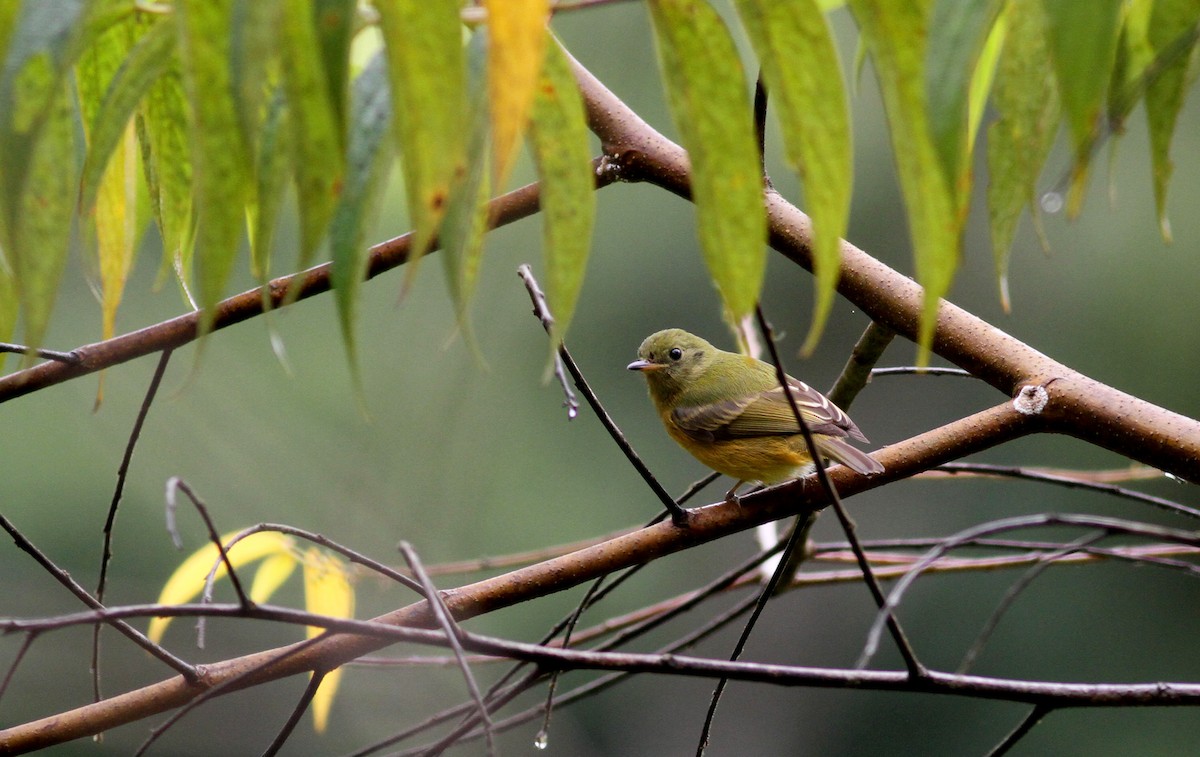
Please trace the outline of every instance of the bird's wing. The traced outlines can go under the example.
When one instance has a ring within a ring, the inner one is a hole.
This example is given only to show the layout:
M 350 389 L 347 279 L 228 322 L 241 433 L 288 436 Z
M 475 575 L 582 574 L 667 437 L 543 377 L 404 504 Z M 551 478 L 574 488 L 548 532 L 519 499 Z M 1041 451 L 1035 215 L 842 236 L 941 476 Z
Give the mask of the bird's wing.
M 676 426 L 688 433 L 713 439 L 754 437 L 776 435 L 792 435 L 800 433 L 792 408 L 780 387 L 771 390 L 749 394 L 741 398 L 703 405 L 677 408 L 671 413 Z M 820 393 L 802 382 L 789 377 L 791 393 L 811 432 L 836 437 L 849 437 L 862 441 L 867 440 L 849 417 Z

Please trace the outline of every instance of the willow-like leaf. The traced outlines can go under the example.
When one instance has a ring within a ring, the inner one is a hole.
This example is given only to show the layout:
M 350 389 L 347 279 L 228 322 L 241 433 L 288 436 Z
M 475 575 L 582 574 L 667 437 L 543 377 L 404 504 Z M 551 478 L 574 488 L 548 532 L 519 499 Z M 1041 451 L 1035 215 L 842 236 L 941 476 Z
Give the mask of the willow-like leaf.
M 315 13 L 314 0 L 284 0 L 280 40 L 283 57 L 283 81 L 288 100 L 288 120 L 292 126 L 293 167 L 300 218 L 300 249 L 298 268 L 307 267 L 324 238 L 345 178 L 344 149 L 341 125 L 338 120 L 341 110 L 335 106 L 324 66 L 324 58 L 317 28 L 319 21 Z M 342 55 L 348 55 L 348 50 L 343 46 Z
M 1081 209 L 1092 149 L 1100 135 L 1101 118 L 1115 60 L 1121 20 L 1122 0 L 1095 0 L 1083 4 L 1069 0 L 1042 0 L 1047 20 L 1047 37 L 1064 113 L 1075 150 L 1075 159 L 1067 204 L 1068 214 L 1074 218 Z
M 429 248 L 445 215 L 453 184 L 464 170 L 467 129 L 465 84 L 466 70 L 458 0 L 376 0 L 387 55 L 394 110 L 393 122 L 399 148 L 414 236 L 406 277 L 406 287 L 413 280 L 419 259 Z
M 103 339 L 110 338 L 115 332 L 115 318 L 133 261 L 138 236 L 141 230 L 138 224 L 138 146 L 131 116 L 137 100 L 131 97 L 115 108 L 120 114 L 106 114 L 105 128 L 118 130 L 115 145 L 90 160 L 101 167 L 102 174 L 98 181 L 95 212 L 90 220 L 94 221 L 97 260 L 100 282 Z M 133 17 L 104 31 L 86 50 L 77 64 L 75 77 L 89 154 L 96 145 L 96 128 L 103 105 L 111 102 L 105 93 L 117 91 L 117 74 L 128 70 L 122 63 L 131 56 L 136 24 Z M 147 80 L 139 89 L 138 97 L 149 84 Z M 85 161 L 84 183 L 86 187 L 88 165 Z M 151 29 L 167 28 L 165 23 Z
M 69 251 L 78 177 L 76 133 L 76 113 L 65 81 L 60 81 L 41 126 L 41 130 L 29 160 L 29 173 L 18 199 L 18 213 L 14 227 L 13 246 L 7 250 L 14 273 L 24 321 L 24 342 L 32 346 L 40 345 L 45 332 Z
M 362 282 L 366 272 L 367 250 L 364 241 L 366 230 L 376 217 L 390 171 L 393 148 L 388 136 L 391 116 L 391 104 L 387 83 L 386 60 L 380 51 L 353 82 L 346 164 L 346 180 L 330 229 L 332 264 L 332 279 L 344 344 L 356 385 L 358 381 L 355 329 Z
M 548 34 L 546 28 L 550 7 L 550 0 L 483 0 L 487 10 L 488 44 L 488 85 L 491 108 L 494 171 L 492 181 L 498 192 L 503 188 L 529 117 L 545 55 Z
M 703 0 L 653 0 L 649 3 L 661 70 L 672 115 L 691 163 L 691 188 L 698 218 L 699 236 L 704 258 L 725 305 L 735 320 L 751 313 L 761 292 L 766 262 L 766 222 L 761 171 L 743 70 L 735 46 L 721 17 Z
M 827 22 L 816 0 L 783 3 L 772 0 L 738 0 L 736 7 L 760 61 L 763 76 L 781 129 L 788 164 L 801 177 L 808 212 L 813 220 L 813 256 L 816 301 L 812 322 L 803 349 L 806 353 L 815 348 L 833 303 L 840 269 L 840 240 L 846 231 L 852 193 L 852 134 L 840 62 Z
M 889 122 L 893 153 L 906 206 L 915 259 L 915 275 L 925 292 L 918 338 L 918 363 L 926 363 L 933 339 L 939 300 L 948 293 L 960 260 L 961 231 L 968 203 L 948 182 L 931 131 L 928 116 L 925 68 L 932 0 L 898 3 L 885 0 L 851 0 L 851 6 L 874 65 Z
M 1152 157 L 1154 194 L 1161 235 L 1165 241 L 1171 242 L 1170 224 L 1167 215 L 1167 193 L 1173 167 L 1170 155 L 1170 146 L 1186 91 L 1189 66 L 1196 56 L 1198 27 L 1200 23 L 1200 3 L 1195 0 L 1157 0 L 1154 5 L 1148 31 L 1148 39 L 1155 52 L 1155 61 L 1162 59 L 1161 68 L 1149 83 L 1145 93 L 1145 101 Z
M 309 547 L 303 558 L 306 610 L 311 613 L 340 618 L 352 618 L 354 614 L 355 598 L 353 587 L 350 581 L 346 564 L 335 556 L 328 555 L 314 547 Z M 312 701 L 312 712 L 315 731 L 321 732 L 325 731 L 329 712 L 341 678 L 341 669 L 336 669 L 326 674 Z M 309 625 L 306 630 L 309 639 L 324 633 L 324 629 Z
M 217 565 L 213 580 L 220 580 L 228 573 L 217 546 L 209 542 L 188 556 L 168 578 L 157 600 L 157 604 L 172 605 L 188 603 L 202 593 L 209 573 Z M 294 560 L 295 541 L 292 537 L 274 532 L 263 531 L 249 535 L 225 551 L 229 561 L 236 570 L 258 560 L 273 556 L 284 556 Z M 156 617 L 150 621 L 147 636 L 156 643 L 160 642 L 173 618 L 167 617 Z M 222 543 L 226 544 L 239 532 L 230 532 L 221 536 Z M 255 601 L 265 599 L 261 592 L 254 595 Z
M 546 58 L 534 103 L 530 137 L 541 182 L 540 204 L 543 215 L 543 251 L 546 268 L 548 304 L 555 317 L 550 340 L 554 351 L 564 338 L 574 314 L 591 250 L 596 201 L 586 118 L 582 98 L 566 57 L 557 43 L 546 48 Z
M 463 181 L 455 185 L 440 237 L 446 282 L 455 309 L 458 328 L 468 346 L 479 356 L 469 315 L 469 307 L 478 279 L 487 230 L 487 203 L 490 194 L 489 165 L 491 124 L 487 83 L 487 27 L 475 29 L 467 46 L 469 106 L 469 136 L 467 146 L 467 166 Z
M 1009 26 L 995 81 L 993 103 L 999 117 L 988 128 L 988 158 L 989 170 L 988 203 L 994 264 L 1001 302 L 1006 311 L 1011 308 L 1008 284 L 1008 271 L 1011 245 L 1022 210 L 1028 204 L 1032 213 L 1037 213 L 1036 184 L 1057 132 L 1060 118 L 1060 106 L 1045 36 L 1045 19 L 1039 0 L 1014 0 L 1005 12 L 1005 21 Z

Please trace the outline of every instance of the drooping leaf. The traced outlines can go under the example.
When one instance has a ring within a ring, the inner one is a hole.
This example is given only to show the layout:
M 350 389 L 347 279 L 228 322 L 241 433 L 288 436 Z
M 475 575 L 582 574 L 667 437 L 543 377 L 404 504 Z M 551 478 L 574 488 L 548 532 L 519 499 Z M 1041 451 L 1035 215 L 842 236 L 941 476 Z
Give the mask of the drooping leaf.
M 469 316 L 469 305 L 475 290 L 486 236 L 487 208 L 491 185 L 489 178 L 489 164 L 491 124 L 487 86 L 487 27 L 480 27 L 475 30 L 467 46 L 470 131 L 467 146 L 467 169 L 463 181 L 455 185 L 440 237 L 446 282 L 455 308 L 458 327 L 468 345 L 479 354 L 474 339 Z
M 894 158 L 905 203 L 915 259 L 916 279 L 924 287 L 924 300 L 918 338 L 918 361 L 923 364 L 927 360 L 933 339 L 939 299 L 948 293 L 960 259 L 961 233 L 968 203 L 964 194 L 970 186 L 951 186 L 946 179 L 928 119 L 927 80 L 924 73 L 932 0 L 896 3 L 885 0 L 851 0 L 851 6 L 872 60 L 879 81 L 889 125 Z
M 189 107 L 189 140 L 193 171 L 193 191 L 196 228 L 195 241 L 198 301 L 205 313 L 201 324 L 206 330 L 214 314 L 212 308 L 223 295 L 234 263 L 244 223 L 243 215 L 248 186 L 248 154 L 243 141 L 234 101 L 230 62 L 231 0 L 181 0 L 173 6 L 179 34 L 184 87 Z
M 345 563 L 332 555 L 328 555 L 311 546 L 304 554 L 305 605 L 308 612 L 338 618 L 352 618 L 354 614 L 355 596 Z M 341 669 L 336 669 L 326 674 L 312 700 L 312 712 L 315 731 L 321 732 L 325 731 L 329 712 L 341 678 Z M 324 633 L 324 629 L 313 625 L 306 628 L 307 638 L 312 638 Z
M 77 64 L 75 76 L 88 151 L 81 194 L 95 192 L 96 202 L 92 219 L 94 223 L 101 296 L 103 338 L 110 338 L 115 332 L 115 317 L 133 261 L 140 228 L 138 224 L 138 148 L 132 114 L 137 101 L 152 79 L 136 87 L 136 95 L 125 94 L 130 78 L 141 74 L 130 66 L 144 66 L 146 61 L 132 56 L 136 22 L 132 17 L 102 33 L 84 53 Z M 170 29 L 170 24 L 164 21 L 151 28 L 150 35 L 174 37 L 155 33 L 157 29 Z M 85 214 L 92 210 L 89 202 L 79 208 Z M 88 178 L 88 171 L 98 172 L 99 178 Z M 95 190 L 88 190 L 88 181 L 96 181 Z M 168 53 L 162 50 L 159 57 L 166 58 Z M 163 69 L 160 63 L 154 76 Z M 105 132 L 99 134 L 102 122 Z M 122 102 L 112 103 L 117 96 Z
M 25 344 L 41 345 L 69 251 L 79 171 L 76 140 L 76 114 L 66 82 L 61 79 L 56 87 L 57 91 L 44 118 L 28 164 L 29 172 L 17 202 L 18 211 L 13 230 L 13 244 L 7 250 L 13 270 L 23 315 Z
M 544 59 L 548 36 L 546 27 L 550 5 L 549 0 L 484 0 L 488 22 L 488 85 L 491 107 L 494 170 L 492 182 L 499 192 L 503 187 L 529 116 Z
M 191 302 L 191 264 L 195 235 L 192 189 L 193 166 L 188 137 L 188 120 L 181 68 L 177 55 L 172 55 L 168 67 L 154 82 L 140 105 L 138 119 L 139 140 L 142 147 L 142 160 L 153 214 L 162 240 L 163 252 L 162 271 L 174 271 L 180 285 Z
M 266 113 L 257 132 L 254 188 L 247 206 L 247 224 L 252 274 L 262 282 L 270 277 L 272 246 L 276 224 L 288 184 L 292 136 L 287 117 L 287 100 L 282 91 L 282 87 L 278 87 L 268 103 Z
M 847 228 L 852 190 L 852 135 L 839 58 L 826 20 L 816 0 L 785 3 L 772 0 L 738 0 L 736 7 L 760 61 L 763 77 L 781 128 L 787 162 L 802 179 L 807 210 L 813 221 L 813 262 L 816 279 L 816 303 L 811 324 L 803 349 L 809 352 L 815 347 L 833 303 L 840 266 L 840 240 Z
M 1154 193 L 1161 234 L 1165 241 L 1171 241 L 1170 226 L 1166 209 L 1167 192 L 1173 167 L 1170 157 L 1170 144 L 1186 91 L 1188 70 L 1197 53 L 1197 35 L 1200 31 L 1200 0 L 1156 0 L 1148 29 L 1148 39 L 1162 67 L 1150 81 L 1145 93 L 1145 101 L 1151 148 Z
M 394 110 L 393 122 L 399 147 L 411 219 L 415 236 L 406 280 L 411 283 L 418 259 L 427 251 L 445 214 L 453 183 L 464 172 L 465 146 L 467 133 L 465 88 L 466 68 L 457 0 L 376 0 L 387 55 Z
M 256 572 L 252 583 L 248 590 L 248 595 L 251 601 L 258 603 L 266 603 L 294 572 L 297 565 L 297 560 L 294 554 L 289 550 L 271 554 L 265 557 Z
M 184 604 L 199 596 L 204 589 L 209 573 L 217 565 L 213 580 L 219 580 L 225 576 L 227 571 L 216 546 L 209 542 L 186 558 L 167 580 L 157 600 L 157 604 L 168 605 Z M 255 561 L 272 556 L 287 556 L 294 560 L 294 538 L 279 533 L 265 531 L 249 535 L 226 550 L 226 554 L 235 571 Z M 156 643 L 160 642 L 171 621 L 170 617 L 157 617 L 152 619 L 146 635 Z M 228 544 L 239 532 L 231 532 L 221 536 L 221 544 Z M 261 594 L 255 594 L 257 602 Z
M 555 320 L 550 336 L 553 350 L 564 338 L 574 313 L 590 253 L 596 202 L 588 132 L 583 102 L 569 64 L 561 48 L 556 43 L 546 47 L 546 58 L 534 101 L 530 137 L 541 183 L 540 204 L 543 216 L 543 251 L 547 275 L 547 299 Z
M 265 142 L 260 135 L 272 106 L 279 98 L 281 72 L 280 55 L 283 0 L 233 0 L 230 42 L 230 66 L 234 89 L 235 106 L 244 144 L 253 155 L 256 165 L 266 158 L 256 152 Z
M 1060 106 L 1044 30 L 1045 18 L 1038 0 L 1014 0 L 1004 14 L 1009 27 L 995 82 L 993 104 L 999 115 L 988 129 L 988 154 L 989 174 L 988 199 L 993 255 L 1001 302 L 1006 311 L 1010 308 L 1008 273 L 1011 244 L 1022 209 L 1028 204 L 1032 212 L 1037 213 L 1036 184 L 1057 132 L 1060 116 Z
M 335 106 L 324 64 L 325 60 L 317 29 L 318 21 L 313 0 L 283 0 L 280 41 L 282 50 L 284 86 L 288 101 L 288 119 L 292 127 L 293 166 L 300 217 L 300 243 L 299 268 L 307 267 L 325 236 L 344 180 L 344 144 L 339 116 L 342 110 Z M 348 55 L 348 50 L 342 46 L 342 56 Z
M 649 3 L 659 59 L 671 111 L 691 163 L 691 189 L 697 212 L 700 242 L 709 271 L 733 320 L 739 319 L 753 311 L 762 287 L 766 260 L 766 222 L 761 171 L 743 70 L 730 34 L 717 12 L 703 0 L 653 0 Z
M 1064 113 L 1075 150 L 1075 159 L 1067 205 L 1069 215 L 1076 216 L 1081 208 L 1092 148 L 1100 134 L 1100 121 L 1115 59 L 1123 0 L 1094 0 L 1088 3 L 1079 3 L 1072 0 L 1042 0 L 1047 20 L 1047 37 Z
M 926 64 L 926 85 L 930 130 L 948 185 L 954 189 L 957 198 L 969 198 L 970 165 L 973 147 L 968 130 L 971 90 L 977 63 L 1001 5 L 1000 0 L 936 0 L 933 6 Z
M 354 81 L 350 107 L 350 132 L 348 137 L 346 181 L 330 229 L 333 290 L 348 358 L 357 383 L 357 363 L 355 329 L 361 286 L 366 271 L 367 249 L 364 240 L 367 229 L 376 217 L 392 161 L 392 141 L 388 140 L 391 116 L 391 104 L 387 83 L 386 59 L 380 51 Z
M 314 0 L 314 18 L 323 70 L 326 76 L 328 96 L 334 111 L 335 121 L 341 128 L 341 137 L 344 143 L 346 135 L 351 63 L 351 46 L 354 33 L 356 6 L 356 0 Z

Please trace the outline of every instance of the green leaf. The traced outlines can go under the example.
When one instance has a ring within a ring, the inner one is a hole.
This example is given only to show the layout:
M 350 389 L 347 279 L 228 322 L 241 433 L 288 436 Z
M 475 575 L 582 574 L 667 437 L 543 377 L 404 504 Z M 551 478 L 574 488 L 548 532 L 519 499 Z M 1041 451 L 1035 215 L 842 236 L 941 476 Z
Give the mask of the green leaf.
M 766 261 L 766 224 L 762 176 L 743 70 L 728 29 L 714 9 L 702 0 L 653 0 L 649 3 L 659 59 L 671 111 L 691 163 L 691 190 L 698 218 L 699 237 L 705 260 L 731 318 L 735 321 L 753 312 L 762 286 Z
M 1155 61 L 1161 60 L 1158 75 L 1151 80 L 1145 94 L 1153 170 L 1153 183 L 1157 213 L 1162 236 L 1167 242 L 1171 240 L 1170 226 L 1166 210 L 1167 191 L 1173 167 L 1170 157 L 1170 145 L 1187 87 L 1187 73 L 1190 63 L 1196 56 L 1197 35 L 1200 31 L 1200 0 L 1156 0 L 1150 20 L 1148 38 L 1155 52 Z
M 926 83 L 930 129 L 948 186 L 957 188 L 954 194 L 962 201 L 969 197 L 970 168 L 973 146 L 968 129 L 969 104 L 976 65 L 1001 6 L 1000 0 L 936 0 L 930 25 L 926 70 Z
M 162 270 L 174 272 L 189 301 L 196 306 L 190 294 L 191 280 L 191 263 L 195 237 L 192 185 L 193 168 L 188 133 L 187 107 L 184 93 L 181 67 L 177 53 L 170 56 L 168 67 L 149 89 L 139 108 L 138 124 L 139 138 L 142 148 L 142 159 L 152 212 L 162 240 L 163 254 Z
M 234 88 L 234 99 L 243 141 L 251 151 L 262 144 L 260 134 L 274 99 L 279 96 L 280 64 L 280 31 L 282 23 L 282 0 L 234 0 L 232 10 L 232 28 L 230 36 L 230 65 Z M 263 160 L 262 156 L 255 155 L 255 161 Z
M 70 246 L 78 173 L 76 135 L 76 116 L 65 80 L 59 83 L 29 162 L 29 173 L 18 202 L 18 214 L 13 229 L 13 246 L 8 249 L 23 313 L 25 343 L 33 347 L 42 343 Z
M 248 188 L 247 153 L 242 138 L 233 96 L 229 45 L 232 4 L 230 0 L 181 0 L 173 6 L 179 33 L 184 86 L 190 108 L 189 139 L 194 178 L 195 239 L 198 301 L 205 312 L 202 326 L 207 329 L 213 316 L 212 306 L 222 297 L 234 264 L 243 226 L 243 210 Z
M 1060 118 L 1060 106 L 1045 35 L 1045 18 L 1038 0 L 1014 0 L 1005 13 L 1009 27 L 995 82 L 993 104 L 999 115 L 988 129 L 988 156 L 989 172 L 988 201 L 994 262 L 1002 306 L 1009 311 L 1008 268 L 1011 244 L 1022 209 L 1027 205 L 1037 213 L 1036 183 L 1054 142 Z
M 346 166 L 346 181 L 330 229 L 333 290 L 348 358 L 357 381 L 357 362 L 354 332 L 357 316 L 360 291 L 368 259 L 364 238 L 367 227 L 376 217 L 392 161 L 392 142 L 388 139 L 391 117 L 391 103 L 387 83 L 386 59 L 379 52 L 353 82 Z
M 926 363 L 934 334 L 939 299 L 949 292 L 960 258 L 961 232 L 968 203 L 964 193 L 970 189 L 948 184 L 928 120 L 927 85 L 924 69 L 932 0 L 899 3 L 886 0 L 853 0 L 849 3 L 857 20 L 877 74 L 890 127 L 893 153 L 905 202 L 914 252 L 916 280 L 924 287 L 924 300 L 918 338 L 918 363 Z
M 326 82 L 328 95 L 334 111 L 335 121 L 341 128 L 340 138 L 345 142 L 347 121 L 346 117 L 349 82 L 351 77 L 350 60 L 350 51 L 356 15 L 356 0 L 314 0 L 314 20 Z
M 300 216 L 300 241 L 299 268 L 307 267 L 325 236 L 344 178 L 342 128 L 332 99 L 317 31 L 313 0 L 284 0 L 280 40 L 283 54 L 283 77 L 292 132 L 293 163 Z
M 145 29 L 135 45 L 124 55 L 119 70 L 96 83 L 103 88 L 96 92 L 83 93 L 87 80 L 82 72 L 79 80 L 84 121 L 88 131 L 88 152 L 85 159 L 80 192 L 80 212 L 86 215 L 92 211 L 101 176 L 121 141 L 136 109 L 151 87 L 171 66 L 176 42 L 176 30 L 170 19 L 162 18 L 154 21 Z
M 117 133 L 103 135 L 108 144 L 101 146 L 105 154 L 88 156 L 101 175 L 95 179 L 97 197 L 94 215 L 96 250 L 100 282 L 103 339 L 110 338 L 115 332 L 115 318 L 133 262 L 137 239 L 141 229 L 138 223 L 138 147 L 131 117 L 137 99 L 131 98 L 121 105 L 119 115 L 106 114 L 105 127 Z M 98 116 L 109 101 L 106 93 L 115 89 L 118 74 L 126 70 L 123 62 L 130 56 L 137 22 L 130 17 L 104 31 L 84 52 L 76 67 L 75 79 L 90 153 L 96 144 Z M 86 213 L 91 210 L 90 204 L 80 210 Z M 155 28 L 168 28 L 165 23 Z M 139 91 L 144 92 L 148 82 Z
M 488 21 L 488 84 L 491 107 L 494 170 L 493 184 L 501 191 L 512 164 L 521 136 L 527 125 L 545 55 L 547 36 L 546 26 L 550 10 L 550 0 L 484 0 Z
M 533 105 L 531 129 L 531 141 L 541 183 L 540 204 L 543 215 L 543 247 L 547 276 L 547 299 L 555 319 L 550 342 L 555 350 L 565 337 L 577 304 L 591 248 L 596 202 L 589 136 L 583 102 L 568 61 L 558 43 L 546 47 L 546 56 Z
M 1047 35 L 1063 109 L 1075 149 L 1075 160 L 1067 205 L 1070 216 L 1077 215 L 1081 207 L 1092 148 L 1099 136 L 1101 115 L 1116 56 L 1122 0 L 1093 0 L 1087 3 L 1079 3 L 1074 0 L 1042 0 L 1047 20 Z
M 247 222 L 252 274 L 264 282 L 270 277 L 272 244 L 277 220 L 288 183 L 291 151 L 291 135 L 287 115 L 287 100 L 279 86 L 270 100 L 265 117 L 256 135 L 256 152 L 254 190 L 247 205 Z
M 446 282 L 455 308 L 458 327 L 468 345 L 478 353 L 469 318 L 469 306 L 477 282 L 487 230 L 487 202 L 490 194 L 489 165 L 491 124 L 487 83 L 487 30 L 486 26 L 475 29 L 467 45 L 469 108 L 469 136 L 467 144 L 467 168 L 463 181 L 454 186 L 449 207 L 440 236 Z
M 453 183 L 464 171 L 467 129 L 465 92 L 466 74 L 458 0 L 376 0 L 387 55 L 394 110 L 393 123 L 401 155 L 410 215 L 415 234 L 406 281 L 411 283 L 419 258 L 430 248 L 445 214 Z
M 852 193 L 852 133 L 838 54 L 828 24 L 816 0 L 785 3 L 772 0 L 740 0 L 735 4 L 762 66 L 762 74 L 781 128 L 788 165 L 801 176 L 808 211 L 813 220 L 813 263 L 816 280 L 816 302 L 813 319 L 803 350 L 809 353 L 816 345 L 832 306 L 840 267 L 840 239 L 846 232 Z

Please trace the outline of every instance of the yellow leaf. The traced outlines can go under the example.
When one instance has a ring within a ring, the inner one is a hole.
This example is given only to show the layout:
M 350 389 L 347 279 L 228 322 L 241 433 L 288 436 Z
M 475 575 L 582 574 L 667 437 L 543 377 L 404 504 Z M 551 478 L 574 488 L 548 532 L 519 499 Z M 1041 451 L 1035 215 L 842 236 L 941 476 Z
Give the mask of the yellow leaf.
M 275 592 L 291 575 L 295 569 L 297 561 L 294 555 L 289 551 L 271 555 L 265 558 L 257 571 L 253 582 L 249 590 L 249 598 L 256 603 L 267 602 Z
M 355 599 L 346 564 L 338 558 L 324 553 L 311 546 L 304 554 L 305 603 L 307 612 L 341 618 L 353 618 Z M 317 732 L 323 732 L 327 724 L 328 716 L 341 676 L 341 669 L 335 669 L 326 674 L 312 701 L 314 727 Z M 312 638 L 324 632 L 320 627 L 310 626 L 306 629 L 308 638 Z
M 549 13 L 549 0 L 485 0 L 488 16 L 488 83 L 493 129 L 494 187 L 501 190 L 510 169 L 532 105 L 536 87 L 544 59 L 547 36 L 546 24 Z
M 202 592 L 209 573 L 220 558 L 218 548 L 210 542 L 190 555 L 169 577 L 156 603 L 168 605 L 188 603 Z M 226 551 L 232 565 L 236 569 L 256 560 L 273 555 L 291 555 L 294 542 L 293 538 L 274 532 L 259 532 L 242 539 Z M 147 634 L 151 641 L 158 642 L 162 637 L 171 619 L 159 617 L 152 620 Z M 226 570 L 223 561 L 215 572 L 214 581 L 224 577 Z M 222 536 L 222 543 L 226 544 L 239 532 L 232 532 Z

